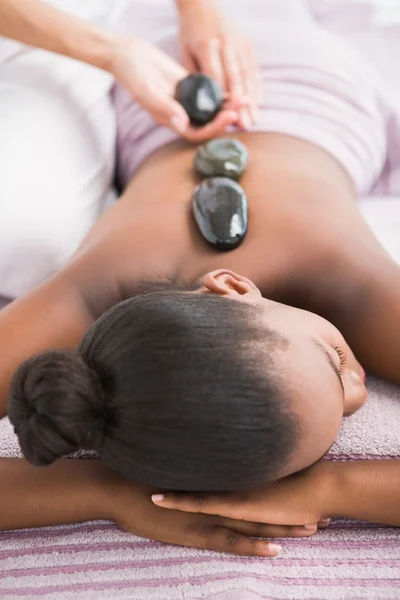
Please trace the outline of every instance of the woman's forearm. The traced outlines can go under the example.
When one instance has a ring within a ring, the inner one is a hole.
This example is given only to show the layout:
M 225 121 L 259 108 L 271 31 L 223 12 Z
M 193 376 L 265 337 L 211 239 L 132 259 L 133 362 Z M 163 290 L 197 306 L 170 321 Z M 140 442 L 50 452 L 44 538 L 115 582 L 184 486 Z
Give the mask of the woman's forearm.
M 116 39 L 110 34 L 98 28 L 43 3 L 39 0 L 0 0 L 0 35 L 26 44 L 71 57 L 109 71 L 112 60 L 112 54 Z
M 334 491 L 330 495 L 332 504 L 330 516 L 339 516 L 380 523 L 392 526 L 400 526 L 400 460 L 373 460 L 353 461 L 342 463 L 326 463 L 331 476 L 333 475 L 333 487 L 327 488 Z
M 108 469 L 99 461 L 62 459 L 57 461 L 48 467 L 34 467 L 24 459 L 14 458 L 0 458 L 0 530 L 6 530 L 82 522 L 87 520 L 106 519 L 111 518 L 108 513 L 107 490 L 106 482 Z

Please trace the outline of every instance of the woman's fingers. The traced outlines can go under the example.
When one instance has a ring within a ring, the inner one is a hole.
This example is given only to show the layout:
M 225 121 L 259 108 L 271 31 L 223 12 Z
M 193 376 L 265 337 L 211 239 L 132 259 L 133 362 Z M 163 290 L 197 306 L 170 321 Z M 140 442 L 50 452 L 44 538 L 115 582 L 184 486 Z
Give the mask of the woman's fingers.
M 327 518 L 315 523 L 300 525 L 274 525 L 268 524 L 267 509 L 259 500 L 244 492 L 236 493 L 170 493 L 152 495 L 153 503 L 163 508 L 177 510 L 184 512 L 199 513 L 220 516 L 233 521 L 230 527 L 238 521 L 247 522 L 245 532 L 249 532 L 249 535 L 253 535 L 254 522 L 266 519 L 265 529 L 262 530 L 267 537 L 279 537 L 285 532 L 293 532 L 297 535 L 313 535 L 317 529 L 324 529 L 330 526 L 331 519 Z M 282 512 L 271 504 L 270 508 L 273 512 L 273 518 L 282 518 Z M 289 514 L 284 518 L 289 524 L 291 518 L 295 522 L 294 515 Z M 257 531 L 261 531 L 262 524 L 256 523 Z
M 231 529 L 216 525 L 206 529 L 202 529 L 188 540 L 188 545 L 206 549 L 238 555 L 268 557 L 274 557 L 281 551 L 281 547 L 277 544 L 256 539 L 249 537 Z
M 256 523 L 227 519 L 223 521 L 223 525 L 228 528 L 236 531 L 244 535 L 255 537 L 270 538 L 283 538 L 290 537 L 294 538 L 302 537 L 300 538 L 310 537 L 316 534 L 318 530 L 318 524 L 306 526 L 287 526 L 273 525 L 261 523 Z
M 158 494 L 152 495 L 152 500 L 154 504 L 163 508 L 205 514 L 218 515 L 229 518 L 242 520 L 244 512 L 243 508 L 243 504 L 237 496 L 214 493 L 203 494 L 199 493 L 186 494 L 188 493 L 176 493 L 170 492 L 165 494 Z
M 313 526 L 304 527 L 300 526 L 282 526 L 268 525 L 261 523 L 252 523 L 244 521 L 235 521 L 228 519 L 222 520 L 222 525 L 216 525 L 206 529 L 202 528 L 188 539 L 188 545 L 239 555 L 252 556 L 272 557 L 277 556 L 281 550 L 281 546 L 278 543 L 261 540 L 256 538 L 283 538 L 290 537 L 303 538 L 310 537 L 316 534 L 318 530 L 317 523 Z
M 331 519 L 329 518 L 323 520 L 318 522 L 318 528 L 321 529 L 325 529 L 329 527 L 331 523 Z

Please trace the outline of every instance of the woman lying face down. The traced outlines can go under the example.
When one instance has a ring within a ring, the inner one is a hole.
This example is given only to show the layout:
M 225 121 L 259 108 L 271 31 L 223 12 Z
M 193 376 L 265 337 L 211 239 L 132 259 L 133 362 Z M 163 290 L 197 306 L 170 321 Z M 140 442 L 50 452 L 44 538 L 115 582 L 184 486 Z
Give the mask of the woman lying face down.
M 206 274 L 203 284 L 188 288 L 174 284 L 142 286 L 142 294 L 121 303 L 106 313 L 89 329 L 76 353 L 53 351 L 29 359 L 17 371 L 11 387 L 8 412 L 25 456 L 34 464 L 44 465 L 81 448 L 97 450 L 103 461 L 124 476 L 153 486 L 185 490 L 227 491 L 259 487 L 313 465 L 328 451 L 336 436 L 343 417 L 351 415 L 363 405 L 366 399 L 365 374 L 339 331 L 326 320 L 314 314 L 265 299 L 251 281 L 230 271 L 221 270 Z

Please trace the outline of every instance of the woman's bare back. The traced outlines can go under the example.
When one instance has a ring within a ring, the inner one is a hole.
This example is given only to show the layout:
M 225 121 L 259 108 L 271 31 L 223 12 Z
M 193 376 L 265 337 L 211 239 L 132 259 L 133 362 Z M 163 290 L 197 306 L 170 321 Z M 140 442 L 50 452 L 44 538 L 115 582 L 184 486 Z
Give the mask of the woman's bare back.
M 321 314 L 338 326 L 367 366 L 378 374 L 384 373 L 393 377 L 393 364 L 389 369 L 367 353 L 369 336 L 374 328 L 373 315 L 381 314 L 378 320 L 379 336 L 387 343 L 382 319 L 385 311 L 400 323 L 400 310 L 393 313 L 393 298 L 400 297 L 400 271 L 378 242 L 359 212 L 354 189 L 346 173 L 335 160 L 318 147 L 291 137 L 277 134 L 243 134 L 238 136 L 247 146 L 250 156 L 248 169 L 240 181 L 249 199 L 249 232 L 242 245 L 232 252 L 222 253 L 209 246 L 200 235 L 191 213 L 191 195 L 199 180 L 193 168 L 194 148 L 180 141 L 164 147 L 149 158 L 128 186 L 120 201 L 99 220 L 69 267 L 78 271 L 87 260 L 91 260 L 93 277 L 84 281 L 85 294 L 94 310 L 96 316 L 112 303 L 140 292 L 137 283 L 173 278 L 183 282 L 199 281 L 206 272 L 221 268 L 233 270 L 251 279 L 266 297 Z M 113 283 L 100 303 L 93 298 L 93 290 L 100 289 L 94 278 L 107 278 L 105 268 L 109 272 Z M 95 259 L 106 253 L 105 264 Z M 376 310 L 377 301 L 382 307 L 382 312 Z M 366 306 L 372 302 L 375 306 L 367 310 Z
M 191 196 L 199 180 L 193 168 L 194 148 L 182 142 L 174 143 L 159 150 L 147 161 L 131 182 L 119 202 L 100 219 L 82 245 L 71 265 L 85 261 L 85 256 L 106 245 L 111 255 L 122 257 L 112 265 L 113 273 L 117 270 L 122 281 L 138 281 L 139 277 L 154 280 L 163 277 L 173 277 L 183 281 L 196 281 L 209 270 L 225 268 L 237 271 L 253 280 L 265 296 L 282 301 L 299 301 L 302 290 L 315 286 L 315 270 L 321 262 L 326 268 L 327 262 L 337 256 L 339 246 L 357 244 L 365 246 L 365 250 L 387 258 L 385 253 L 360 215 L 356 205 L 355 193 L 347 175 L 334 159 L 313 145 L 290 137 L 274 134 L 243 134 L 239 137 L 248 147 L 250 155 L 249 166 L 240 182 L 249 200 L 249 232 L 242 245 L 236 250 L 225 253 L 218 252 L 204 241 L 198 230 L 191 213 Z

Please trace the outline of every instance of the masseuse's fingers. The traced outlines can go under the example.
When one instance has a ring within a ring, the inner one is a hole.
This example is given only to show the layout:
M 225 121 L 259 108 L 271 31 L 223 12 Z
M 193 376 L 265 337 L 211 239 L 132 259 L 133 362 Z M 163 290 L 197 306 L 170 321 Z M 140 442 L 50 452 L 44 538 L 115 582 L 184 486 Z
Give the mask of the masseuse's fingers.
M 181 134 L 187 141 L 194 143 L 200 143 L 223 134 L 226 128 L 236 123 L 238 119 L 238 114 L 236 111 L 226 110 L 222 110 L 211 123 L 201 128 L 197 128 L 191 127 Z
M 225 43 L 222 48 L 222 53 L 224 64 L 226 84 L 226 88 L 229 96 L 228 106 L 236 103 L 240 104 L 239 117 L 237 125 L 247 131 L 251 126 L 253 122 L 252 112 L 249 105 L 254 102 L 254 98 L 251 74 L 248 69 L 244 42 L 240 41 L 234 45 L 229 42 Z
M 255 123 L 258 119 L 258 107 L 261 100 L 261 82 L 258 68 L 252 46 L 245 38 L 243 41 L 243 50 L 239 55 L 243 85 L 245 93 L 249 100 L 249 112 L 252 123 Z
M 197 61 L 199 70 L 219 83 L 223 91 L 227 91 L 222 56 L 222 41 L 217 37 L 208 39 L 197 46 L 196 62 Z
M 242 54 L 238 56 L 241 72 L 241 79 L 242 93 L 248 100 L 248 105 L 241 108 L 239 114 L 238 126 L 245 130 L 249 130 L 254 121 L 253 117 L 254 111 L 254 100 L 253 96 L 254 92 L 251 79 L 247 67 L 247 63 Z
M 212 122 L 200 128 L 191 126 L 189 118 L 183 107 L 174 99 L 168 96 L 164 96 L 154 90 L 148 88 L 147 95 L 142 97 L 141 102 L 142 106 L 150 113 L 156 122 L 175 131 L 182 137 L 188 141 L 194 143 L 200 143 L 221 135 L 225 132 L 226 128 L 238 122 L 238 110 L 222 110 Z
M 189 118 L 182 105 L 168 95 L 164 95 L 155 90 L 152 86 L 146 84 L 137 100 L 151 115 L 155 121 L 161 125 L 171 128 L 181 135 L 189 128 Z
M 195 60 L 193 56 L 188 50 L 185 46 L 181 49 L 182 63 L 184 67 L 189 73 L 193 73 L 197 72 L 198 68 L 198 67 Z
M 226 41 L 222 46 L 221 52 L 224 72 L 227 92 L 233 100 L 242 97 L 243 93 L 242 77 L 238 55 L 236 48 L 232 42 Z
M 246 53 L 247 60 L 249 73 L 252 81 L 254 93 L 253 99 L 257 109 L 260 104 L 263 96 L 262 79 L 261 71 L 252 45 L 245 41 L 245 44 L 247 44 Z
M 212 122 L 201 128 L 191 127 L 188 115 L 184 109 L 177 101 L 170 97 L 162 95 L 148 87 L 146 95 L 139 99 L 143 107 L 150 113 L 157 123 L 174 130 L 181 136 L 188 141 L 194 143 L 200 143 L 223 134 L 227 127 L 236 123 L 238 119 L 238 112 L 234 110 L 222 110 Z
M 192 127 L 187 114 L 182 105 L 170 96 L 161 94 L 150 85 L 146 84 L 141 91 L 137 100 L 152 116 L 157 123 L 174 130 L 181 136 L 188 141 L 194 143 L 200 143 L 217 136 L 222 135 L 227 127 L 236 123 L 238 119 L 238 114 L 237 110 L 222 110 L 212 122 L 203 127 L 199 128 Z
M 239 113 L 240 117 L 237 125 L 247 130 L 258 120 L 258 107 L 260 100 L 261 83 L 260 82 L 259 70 L 257 66 L 252 46 L 246 38 L 242 38 L 240 44 L 236 46 L 237 61 L 240 71 L 240 78 L 237 87 L 237 93 L 240 93 L 243 98 L 246 98 L 246 103 L 244 103 Z

